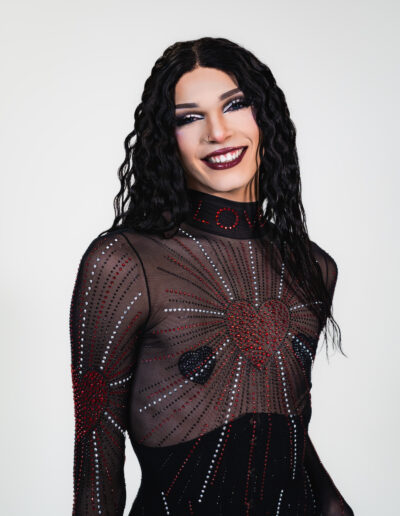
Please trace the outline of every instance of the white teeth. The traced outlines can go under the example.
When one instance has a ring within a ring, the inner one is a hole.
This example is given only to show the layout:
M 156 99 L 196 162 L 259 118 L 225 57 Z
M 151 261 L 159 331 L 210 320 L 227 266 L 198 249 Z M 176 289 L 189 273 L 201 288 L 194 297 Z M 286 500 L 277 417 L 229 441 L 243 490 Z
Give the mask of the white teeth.
M 207 160 L 213 163 L 220 163 L 229 162 L 234 160 L 242 153 L 244 149 L 242 148 L 234 152 L 208 158 Z

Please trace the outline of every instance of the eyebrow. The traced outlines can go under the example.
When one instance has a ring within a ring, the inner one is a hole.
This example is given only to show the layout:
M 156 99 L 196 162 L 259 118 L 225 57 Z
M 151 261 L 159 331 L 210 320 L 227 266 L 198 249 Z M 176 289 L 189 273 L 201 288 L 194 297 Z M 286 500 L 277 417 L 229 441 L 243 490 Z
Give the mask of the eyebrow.
M 219 100 L 223 100 L 228 97 L 242 90 L 238 87 L 224 93 L 219 96 Z M 179 104 L 175 105 L 176 110 L 177 109 L 184 108 L 194 108 L 199 107 L 198 104 L 194 103 L 182 103 L 184 104 Z

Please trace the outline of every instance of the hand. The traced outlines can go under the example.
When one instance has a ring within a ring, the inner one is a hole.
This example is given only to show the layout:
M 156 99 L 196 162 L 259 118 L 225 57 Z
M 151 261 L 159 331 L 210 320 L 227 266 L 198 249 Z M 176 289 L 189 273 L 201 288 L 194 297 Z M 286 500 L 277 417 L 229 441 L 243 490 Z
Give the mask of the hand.
M 338 499 L 336 498 L 322 505 L 322 509 L 321 516 L 354 516 L 354 513 L 350 506 L 342 499 L 344 498 Z

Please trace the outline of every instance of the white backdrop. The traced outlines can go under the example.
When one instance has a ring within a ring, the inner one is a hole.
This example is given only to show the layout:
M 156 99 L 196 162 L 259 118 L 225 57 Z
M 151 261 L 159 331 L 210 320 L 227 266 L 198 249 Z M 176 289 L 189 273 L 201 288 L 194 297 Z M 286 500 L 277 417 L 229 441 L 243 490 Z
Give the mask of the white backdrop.
M 236 3 L 220 0 L 150 2 L 90 0 L 44 0 L 28 1 L 4 0 L 0 8 L 1 53 L 0 107 L 1 111 L 1 354 L 1 513 L 5 515 L 71 515 L 74 423 L 68 322 L 70 298 L 80 258 L 90 241 L 113 222 L 112 201 L 119 188 L 117 169 L 123 159 L 123 139 L 132 128 L 133 113 L 154 62 L 171 43 L 208 35 L 229 38 L 251 50 L 270 67 L 284 93 L 297 129 L 304 202 L 311 238 L 334 257 L 340 269 L 334 301 L 334 314 L 342 329 L 344 350 L 348 358 L 333 352 L 328 362 L 321 347 L 313 371 L 313 413 L 309 431 L 322 461 L 357 516 L 398 515 L 399 341 L 396 317 L 399 305 L 399 233 L 397 229 L 399 106 L 399 4 L 395 1 L 251 1 Z M 135 497 L 140 477 L 138 462 L 127 439 L 127 511 Z

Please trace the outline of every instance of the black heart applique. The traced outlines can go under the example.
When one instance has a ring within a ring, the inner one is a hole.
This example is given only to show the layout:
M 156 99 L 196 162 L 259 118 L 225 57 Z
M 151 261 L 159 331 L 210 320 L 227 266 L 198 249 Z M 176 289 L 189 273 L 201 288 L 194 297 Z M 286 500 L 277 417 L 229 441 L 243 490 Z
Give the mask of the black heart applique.
M 196 383 L 204 385 L 210 376 L 215 366 L 216 361 L 215 357 L 212 357 L 212 348 L 208 346 L 202 346 L 195 350 L 186 352 L 181 355 L 178 362 L 178 367 L 183 376 Z

